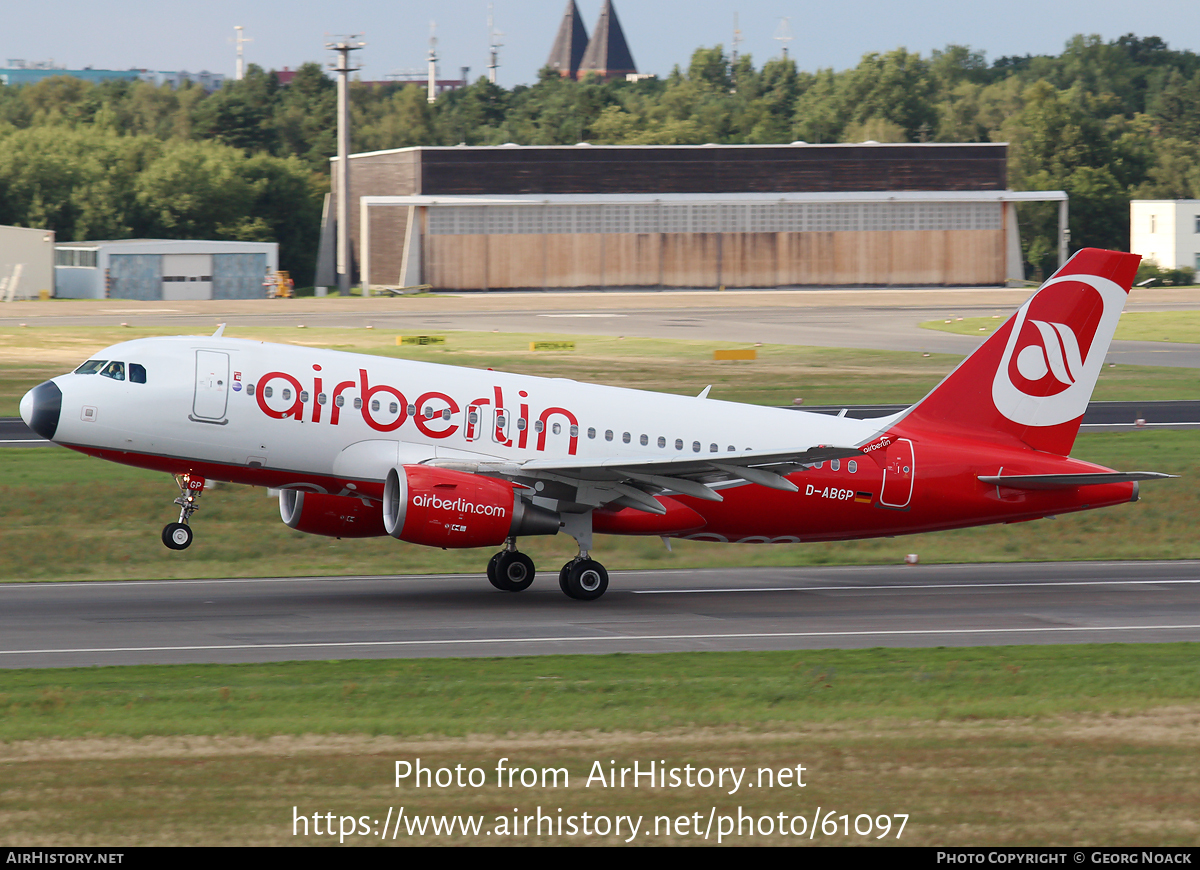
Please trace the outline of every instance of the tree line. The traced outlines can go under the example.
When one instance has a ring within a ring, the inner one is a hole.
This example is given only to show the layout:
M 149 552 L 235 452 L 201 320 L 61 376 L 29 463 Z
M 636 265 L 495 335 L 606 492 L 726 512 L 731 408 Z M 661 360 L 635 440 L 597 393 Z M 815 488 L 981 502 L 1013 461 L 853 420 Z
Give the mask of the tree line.
M 964 46 L 950 46 L 927 57 L 904 50 L 868 54 L 852 69 L 801 71 L 793 59 L 771 59 L 758 68 L 746 54 L 732 62 L 721 46 L 697 49 L 688 65 L 662 78 L 634 82 L 569 81 L 546 69 L 535 84 L 504 89 L 482 79 L 427 103 L 424 84 L 351 85 L 352 149 L 366 151 L 419 145 L 576 144 L 663 144 L 827 142 L 1009 142 L 1009 187 L 1020 190 L 1063 189 L 1071 196 L 1071 245 L 1128 248 L 1129 199 L 1200 199 L 1200 54 L 1170 49 L 1161 38 L 1130 35 L 1107 42 L 1095 36 L 1075 36 L 1058 56 L 1010 56 L 992 61 Z M 322 196 L 328 189 L 329 158 L 336 150 L 336 88 L 318 64 L 307 63 L 286 86 L 273 74 L 251 65 L 245 78 L 214 93 L 135 82 L 88 83 L 60 76 L 21 87 L 0 87 L 0 223 L 51 228 L 60 238 L 197 237 L 279 241 L 282 263 L 306 283 L 312 271 Z M 1053 268 L 1057 249 L 1055 208 L 1031 204 L 1021 208 L 1024 256 L 1035 276 Z

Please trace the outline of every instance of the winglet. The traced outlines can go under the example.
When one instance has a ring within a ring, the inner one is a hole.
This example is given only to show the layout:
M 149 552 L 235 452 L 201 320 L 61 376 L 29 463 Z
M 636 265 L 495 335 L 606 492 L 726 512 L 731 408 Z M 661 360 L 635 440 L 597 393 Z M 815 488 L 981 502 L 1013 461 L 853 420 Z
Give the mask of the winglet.
M 215 331 L 211 337 L 218 338 L 223 336 L 223 332 L 227 323 L 220 323 Z
M 703 399 L 707 398 L 712 386 L 711 384 L 706 386 L 696 398 Z

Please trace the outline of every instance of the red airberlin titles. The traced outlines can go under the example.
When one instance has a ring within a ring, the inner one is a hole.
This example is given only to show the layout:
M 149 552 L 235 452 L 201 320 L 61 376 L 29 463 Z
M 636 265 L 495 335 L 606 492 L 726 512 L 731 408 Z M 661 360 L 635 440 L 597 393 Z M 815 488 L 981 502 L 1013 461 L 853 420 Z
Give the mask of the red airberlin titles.
M 21 401 L 21 416 L 39 435 L 93 456 L 172 473 L 180 486 L 180 518 L 162 530 L 165 545 L 180 550 L 192 543 L 191 519 L 206 478 L 278 488 L 282 521 L 301 532 L 341 537 L 384 536 L 437 547 L 505 546 L 487 563 L 488 580 L 501 591 L 523 591 L 534 579 L 534 564 L 515 545 L 520 536 L 565 532 L 577 540 L 580 553 L 559 571 L 560 588 L 572 599 L 598 599 L 608 587 L 607 571 L 590 555 L 593 532 L 763 543 L 843 540 L 1027 520 L 1137 500 L 1138 482 L 1167 474 L 1115 471 L 1068 457 L 1137 268 L 1137 255 L 1088 249 L 1077 254 L 926 398 L 896 416 L 862 420 L 724 402 L 700 396 L 688 397 L 233 339 L 223 336 L 143 339 L 112 346 L 75 371 L 33 388 Z

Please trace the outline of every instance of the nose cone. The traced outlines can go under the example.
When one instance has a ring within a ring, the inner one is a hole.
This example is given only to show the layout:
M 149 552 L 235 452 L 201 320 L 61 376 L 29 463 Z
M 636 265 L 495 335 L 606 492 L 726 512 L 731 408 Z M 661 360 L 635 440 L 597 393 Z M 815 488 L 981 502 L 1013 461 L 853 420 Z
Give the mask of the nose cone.
M 20 414 L 27 426 L 40 436 L 52 441 L 59 423 L 62 401 L 62 394 L 58 386 L 52 381 L 46 381 L 25 394 L 20 403 Z

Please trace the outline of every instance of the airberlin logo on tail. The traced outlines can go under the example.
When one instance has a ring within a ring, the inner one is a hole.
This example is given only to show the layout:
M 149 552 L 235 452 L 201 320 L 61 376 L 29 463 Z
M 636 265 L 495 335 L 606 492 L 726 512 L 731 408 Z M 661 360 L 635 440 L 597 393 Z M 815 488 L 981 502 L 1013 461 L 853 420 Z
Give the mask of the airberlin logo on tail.
M 1050 280 L 1018 311 L 993 381 L 992 396 L 997 410 L 1017 424 L 1033 426 L 1054 426 L 1083 415 L 1128 294 L 1118 284 L 1095 275 L 1070 275 Z
M 1028 344 L 1016 355 L 1015 367 L 1018 374 L 1029 386 L 1022 392 L 1040 391 L 1049 374 L 1052 378 L 1044 395 L 1050 395 L 1060 392 L 1075 383 L 1074 373 L 1082 373 L 1083 365 L 1076 335 L 1068 325 L 1037 320 L 1027 320 L 1039 333 L 1041 342 Z

